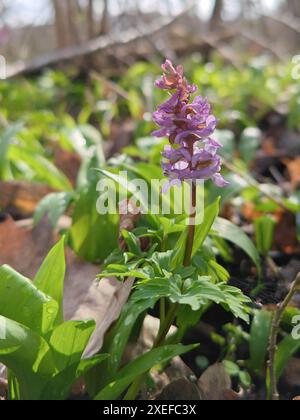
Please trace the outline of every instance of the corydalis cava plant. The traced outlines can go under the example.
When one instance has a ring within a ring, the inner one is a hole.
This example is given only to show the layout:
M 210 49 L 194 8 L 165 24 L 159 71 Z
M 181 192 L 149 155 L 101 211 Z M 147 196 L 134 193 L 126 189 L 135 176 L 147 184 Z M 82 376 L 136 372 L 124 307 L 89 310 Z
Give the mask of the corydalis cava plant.
M 158 110 L 153 113 L 153 119 L 160 129 L 152 133 L 157 137 L 168 137 L 170 144 L 166 146 L 162 154 L 165 160 L 162 164 L 164 175 L 170 179 L 163 187 L 163 192 L 165 192 L 171 187 L 175 185 L 180 185 L 185 180 L 193 180 L 191 181 L 212 179 L 215 184 L 219 187 L 224 187 L 228 185 L 220 173 L 221 167 L 221 159 L 217 152 L 222 146 L 217 140 L 212 137 L 217 125 L 217 120 L 215 116 L 211 114 L 211 107 L 207 100 L 197 95 L 192 101 L 190 96 L 197 91 L 196 85 L 190 85 L 184 76 L 183 67 L 179 66 L 175 68 L 170 60 L 166 60 L 162 66 L 163 72 L 163 76 L 155 82 L 156 87 L 170 92 L 170 98 L 164 103 L 158 107 Z

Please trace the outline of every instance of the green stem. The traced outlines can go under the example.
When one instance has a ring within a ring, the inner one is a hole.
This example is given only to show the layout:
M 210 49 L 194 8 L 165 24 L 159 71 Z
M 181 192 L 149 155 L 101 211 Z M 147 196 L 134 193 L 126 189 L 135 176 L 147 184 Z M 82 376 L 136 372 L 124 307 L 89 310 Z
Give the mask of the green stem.
M 162 325 L 163 321 L 164 322 L 166 315 L 166 302 L 165 298 L 161 298 L 160 301 L 160 324 Z
M 165 318 L 164 322 L 163 322 L 156 338 L 153 345 L 153 349 L 158 347 L 162 344 L 166 337 L 173 323 L 176 316 L 176 313 L 178 309 L 178 304 L 172 304 Z
M 196 186 L 194 183 L 192 186 L 191 211 L 190 214 L 190 221 L 189 225 L 187 242 L 186 247 L 183 265 L 186 267 L 189 266 L 191 261 L 193 249 L 194 240 L 195 232 L 195 228 L 196 206 Z
M 166 316 L 162 316 L 165 314 L 165 302 L 162 298 L 160 305 L 161 324 L 156 338 L 153 345 L 152 349 L 156 348 L 162 345 L 165 340 L 168 333 L 175 320 L 177 311 L 178 311 L 179 304 L 171 304 Z M 189 232 L 185 252 L 184 261 L 183 263 L 185 267 L 189 265 L 191 261 L 193 249 L 195 230 L 196 204 L 196 187 L 193 183 L 192 190 L 191 208 L 190 217 Z M 147 376 L 148 372 L 137 377 L 128 390 L 123 400 L 135 400 Z

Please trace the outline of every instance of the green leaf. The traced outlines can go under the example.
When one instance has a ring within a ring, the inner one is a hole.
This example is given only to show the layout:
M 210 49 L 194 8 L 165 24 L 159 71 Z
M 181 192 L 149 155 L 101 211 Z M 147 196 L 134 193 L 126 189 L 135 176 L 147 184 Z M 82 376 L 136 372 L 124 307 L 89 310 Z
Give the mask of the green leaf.
M 20 387 L 19 386 L 20 398 L 23 400 L 34 400 L 39 399 L 44 383 L 54 374 L 55 370 L 54 363 L 52 358 L 51 351 L 46 341 L 36 333 L 22 325 L 10 319 L 0 316 L 0 362 L 10 369 L 18 380 Z
M 52 328 L 58 313 L 58 303 L 37 289 L 30 280 L 22 276 L 10 267 L 5 265 L 5 266 L 0 267 L 0 314 L 22 324 L 36 332 L 42 335 L 44 335 Z
M 186 246 L 188 235 L 188 227 L 186 227 L 184 231 L 181 234 L 174 248 L 175 249 L 174 254 L 171 261 L 171 270 L 174 270 L 179 267 L 183 265 L 184 258 L 185 254 Z
M 139 279 L 147 279 L 148 277 L 148 275 L 144 273 L 143 272 L 142 270 L 118 271 L 113 271 L 114 270 L 109 266 L 108 266 L 105 271 L 97 276 L 99 278 L 114 277 L 122 277 L 120 278 L 129 277 L 133 277 Z M 112 271 L 110 271 L 111 269 L 112 269 Z
M 255 264 L 257 268 L 260 276 L 261 274 L 261 264 L 259 255 L 253 243 L 243 231 L 238 227 L 229 221 L 225 219 L 221 218 L 217 218 L 213 226 L 213 230 L 210 234 L 218 236 L 225 239 L 239 247 L 250 257 Z
M 197 345 L 184 346 L 179 344 L 177 345 L 170 345 L 157 348 L 152 350 L 141 356 L 120 370 L 111 383 L 108 384 L 104 389 L 100 391 L 95 398 L 95 400 L 115 400 L 128 388 L 135 378 L 147 372 L 156 365 L 165 363 L 177 356 L 193 350 L 199 346 Z
M 101 372 L 96 369 L 86 376 L 89 393 L 93 396 L 102 388 L 110 382 L 116 373 L 119 367 L 127 344 L 130 336 L 139 316 L 148 309 L 153 307 L 158 298 L 151 298 L 143 301 L 135 302 L 132 298 L 125 306 L 118 321 L 106 337 L 101 351 L 113 355 L 101 365 Z
M 102 215 L 97 212 L 96 204 L 98 197 L 96 189 L 96 183 L 92 182 L 88 187 L 81 190 L 79 198 L 76 202 L 72 218 L 72 226 L 70 232 L 72 247 L 77 254 L 83 258 L 91 262 L 101 262 L 117 247 L 118 241 L 118 226 L 119 216 L 112 214 Z
M 196 226 L 195 230 L 195 234 L 193 248 L 192 256 L 194 256 L 196 253 L 202 246 L 212 227 L 219 213 L 220 205 L 220 197 L 218 197 L 216 201 L 205 209 L 203 219 L 203 223 L 200 225 Z
M 234 155 L 235 149 L 235 135 L 233 131 L 223 129 L 225 130 L 216 130 L 215 134 L 223 146 L 220 152 L 222 156 L 226 158 L 227 159 L 231 160 Z
M 40 399 L 43 400 L 66 400 L 70 394 L 71 388 L 74 383 L 83 376 L 87 374 L 91 369 L 96 367 L 100 365 L 104 360 L 110 357 L 108 354 L 101 354 L 92 357 L 88 359 L 82 359 L 79 363 L 77 362 L 70 365 L 62 371 L 49 380 L 47 384 L 43 390 Z
M 137 286 L 137 289 L 132 297 L 136 302 L 156 297 L 157 299 L 164 297 L 168 298 L 174 303 L 178 303 L 181 305 L 189 305 L 193 311 L 197 311 L 210 303 L 222 304 L 225 309 L 232 312 L 236 316 L 248 322 L 249 318 L 246 304 L 252 301 L 248 297 L 244 296 L 240 290 L 222 283 L 216 284 L 212 283 L 210 277 L 205 277 L 191 278 L 184 280 L 178 275 L 174 275 L 169 278 L 155 278 L 144 281 L 140 281 Z
M 261 373 L 265 365 L 267 354 L 272 321 L 272 313 L 268 311 L 264 310 L 260 310 L 256 312 L 252 322 L 250 336 L 250 366 L 253 371 L 257 373 Z
M 117 173 L 113 173 L 112 169 L 108 170 L 98 169 L 98 173 L 99 172 L 106 177 L 112 180 L 122 188 L 125 192 L 129 191 L 128 192 L 135 195 L 135 200 L 140 202 L 141 205 L 145 210 L 148 206 L 148 195 L 147 193 L 144 197 L 142 189 L 140 192 L 139 190 L 134 183 L 130 181 L 130 179 Z
M 18 145 L 11 145 L 9 153 L 9 157 L 12 161 L 24 163 L 26 165 L 34 172 L 34 180 L 46 183 L 50 186 L 59 190 L 68 191 L 72 191 L 72 187 L 69 180 L 67 178 L 55 165 L 43 156 L 31 152 L 31 151 L 23 149 Z
M 6 169 L 8 164 L 8 160 L 7 156 L 10 144 L 14 139 L 17 134 L 21 131 L 25 123 L 21 122 L 16 122 L 16 123 L 9 125 L 9 127 L 1 134 L 0 139 L 0 179 L 3 179 L 2 180 L 6 178 Z
M 141 251 L 138 239 L 136 237 L 133 233 L 126 230 L 122 230 L 121 234 L 125 241 L 128 248 L 128 251 L 135 255 L 140 255 L 141 253 Z
M 53 351 L 53 356 L 55 364 L 58 370 L 62 371 L 71 365 L 80 361 L 84 351 L 95 328 L 95 321 L 69 321 L 60 325 L 54 329 L 49 340 L 49 344 Z
M 294 336 L 289 335 L 284 338 L 280 343 L 277 350 L 275 360 L 275 365 L 276 375 L 279 380 L 281 377 L 288 362 L 300 348 L 300 339 L 296 340 L 292 337 Z
M 244 161 L 248 164 L 255 158 L 256 151 L 257 151 L 261 144 L 262 132 L 256 127 L 247 127 L 243 132 L 240 139 L 239 148 L 240 153 L 243 160 Z
M 225 303 L 220 303 L 227 311 L 231 312 L 237 318 L 241 319 L 247 323 L 249 323 L 249 315 L 250 309 L 248 305 L 251 303 L 251 299 L 244 295 L 241 290 L 235 287 L 229 286 L 226 284 L 220 284 L 219 286 L 221 291 L 224 295 L 225 299 Z
M 244 387 L 249 388 L 250 388 L 252 383 L 252 379 L 249 373 L 245 371 L 240 371 L 239 373 L 239 377 L 240 381 Z
M 55 228 L 60 218 L 65 212 L 69 206 L 74 196 L 73 193 L 62 192 L 60 193 L 52 193 L 48 195 L 43 199 L 39 203 L 35 211 L 34 218 L 34 222 L 36 226 L 46 214 L 51 222 L 53 228 Z
M 35 286 L 42 292 L 54 299 L 58 303 L 59 307 L 58 315 L 56 320 L 56 324 L 60 324 L 63 320 L 63 295 L 65 274 L 66 268 L 64 246 L 65 248 L 65 241 L 63 237 L 52 249 L 42 264 L 38 272 L 35 277 L 34 282 Z
M 225 360 L 224 359 L 223 364 L 226 370 L 230 376 L 235 376 L 239 375 L 240 371 L 240 370 L 239 366 L 235 363 L 229 360 Z
M 271 249 L 273 244 L 274 234 L 276 222 L 272 217 L 267 216 L 263 216 L 255 220 L 254 227 L 255 225 L 256 242 L 258 250 L 261 255 L 265 256 L 269 253 Z

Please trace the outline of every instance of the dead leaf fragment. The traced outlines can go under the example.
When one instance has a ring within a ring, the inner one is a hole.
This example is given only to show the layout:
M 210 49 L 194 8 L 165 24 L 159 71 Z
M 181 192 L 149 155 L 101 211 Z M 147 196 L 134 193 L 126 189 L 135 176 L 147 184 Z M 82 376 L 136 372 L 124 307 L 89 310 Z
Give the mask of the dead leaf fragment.
M 55 166 L 63 172 L 69 180 L 74 187 L 77 181 L 77 177 L 81 164 L 81 157 L 75 152 L 65 150 L 58 146 L 56 146 L 54 152 L 54 158 Z
M 4 221 L 0 223 L 0 265 L 7 264 L 9 265 L 17 271 L 30 278 L 33 278 L 38 268 L 49 251 L 54 244 L 57 238 L 53 231 L 50 223 L 47 218 L 44 218 L 39 225 L 33 228 L 32 226 L 24 228 L 19 226 L 10 216 L 7 216 Z
M 156 397 L 156 400 L 172 401 L 179 400 L 184 401 L 201 400 L 200 392 L 197 386 L 187 379 L 188 378 L 183 377 L 172 382 L 164 388 L 162 392 Z
M 291 212 L 282 212 L 277 214 L 278 222 L 275 227 L 274 244 L 275 249 L 282 251 L 288 254 L 290 254 L 298 251 L 300 247 L 299 248 L 299 243 L 297 237 L 296 216 Z
M 0 181 L 0 208 L 2 212 L 7 213 L 17 219 L 31 217 L 40 201 L 47 195 L 55 190 L 46 185 L 31 183 L 23 181 Z
M 228 391 L 231 391 L 232 387 L 230 375 L 227 372 L 223 364 L 219 363 L 209 367 L 202 375 L 198 381 L 198 387 L 200 391 L 202 401 L 203 400 L 227 400 L 226 395 L 228 395 Z

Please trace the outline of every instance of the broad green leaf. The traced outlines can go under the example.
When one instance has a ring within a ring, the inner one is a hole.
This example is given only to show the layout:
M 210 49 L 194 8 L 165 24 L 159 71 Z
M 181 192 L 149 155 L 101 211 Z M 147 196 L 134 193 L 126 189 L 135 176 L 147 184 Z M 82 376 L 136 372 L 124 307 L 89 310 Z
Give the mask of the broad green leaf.
M 49 340 L 49 344 L 53 351 L 53 356 L 55 364 L 58 370 L 62 371 L 75 363 L 79 363 L 90 338 L 95 328 L 95 321 L 69 321 L 60 325 L 54 329 Z
M 55 371 L 54 363 L 52 357 L 51 351 L 46 341 L 40 336 L 31 330 L 20 324 L 8 318 L 0 316 L 0 362 L 10 369 L 18 380 L 20 387 L 19 386 L 20 398 L 23 400 L 34 400 L 39 399 L 44 384 L 46 380 L 51 378 Z
M 126 193 L 128 192 L 135 195 L 135 200 L 140 202 L 141 205 L 145 210 L 148 206 L 148 194 L 144 195 L 143 194 L 143 190 L 139 191 L 134 183 L 130 181 L 130 179 L 117 173 L 114 173 L 112 169 L 108 170 L 98 169 L 99 172 L 106 177 L 112 180 L 123 189 Z
M 37 225 L 42 219 L 46 215 L 47 215 L 54 229 L 56 227 L 60 217 L 64 214 L 68 207 L 74 196 L 73 193 L 62 192 L 60 193 L 52 193 L 48 195 L 43 199 L 39 203 L 34 215 L 34 223 Z
M 43 400 L 66 400 L 70 394 L 72 385 L 79 379 L 83 376 L 87 374 L 91 369 L 96 367 L 102 363 L 106 359 L 110 357 L 109 355 L 105 354 L 101 354 L 92 357 L 88 359 L 82 359 L 79 363 L 77 362 L 70 365 L 62 371 L 49 380 L 47 384 L 43 390 L 40 399 Z
M 177 356 L 193 350 L 198 347 L 198 344 L 186 346 L 179 344 L 177 345 L 170 345 L 157 348 L 152 350 L 141 356 L 121 369 L 115 377 L 112 382 L 107 385 L 104 389 L 100 391 L 95 398 L 95 400 L 115 400 L 128 388 L 135 378 L 149 371 L 156 365 L 165 363 Z
M 65 256 L 65 241 L 63 237 L 52 249 L 42 264 L 38 272 L 35 277 L 34 282 L 35 286 L 42 292 L 54 299 L 58 303 L 59 307 L 58 315 L 56 320 L 56 324 L 63 322 L 63 296 L 65 273 L 66 269 Z
M 118 321 L 106 337 L 101 351 L 105 353 L 111 354 L 111 357 L 101 365 L 101 372 L 97 369 L 93 369 L 90 374 L 86 378 L 89 392 L 93 397 L 102 388 L 110 382 L 119 368 L 127 344 L 134 326 L 136 323 L 139 316 L 148 309 L 153 307 L 158 298 L 150 298 L 146 300 L 137 302 L 135 302 L 132 298 L 125 306 Z
M 0 136 L 0 179 L 6 179 L 6 169 L 9 161 L 8 160 L 7 156 L 10 145 L 13 140 L 18 133 L 23 128 L 24 124 L 23 122 L 16 122 L 16 123 L 9 125 L 7 129 Z
M 50 186 L 59 190 L 72 191 L 72 187 L 69 181 L 65 175 L 51 162 L 43 156 L 39 155 L 36 155 L 29 151 L 19 147 L 18 145 L 11 145 L 9 152 L 9 157 L 12 161 L 24 163 L 26 165 L 34 172 L 34 180 L 46 183 Z
M 261 373 L 265 365 L 267 354 L 272 321 L 272 312 L 264 310 L 260 310 L 256 312 L 252 322 L 251 328 L 250 339 L 250 366 L 253 371 L 257 373 Z
M 192 256 L 194 256 L 196 252 L 200 249 L 209 233 L 218 215 L 220 207 L 220 197 L 218 197 L 216 201 L 212 204 L 207 207 L 204 212 L 203 223 L 200 225 L 196 226 L 194 240 Z
M 260 254 L 265 256 L 269 253 L 271 249 L 273 244 L 274 234 L 276 222 L 272 217 L 267 216 L 263 216 L 257 219 L 256 219 L 254 224 L 255 226 L 256 242 L 258 250 Z
M 143 271 L 141 270 L 120 271 L 110 271 L 110 267 L 108 266 L 106 270 L 102 273 L 97 276 L 99 278 L 114 277 L 118 277 L 122 278 L 127 277 L 133 277 L 139 279 L 146 279 L 148 278 L 147 274 L 143 273 Z
M 213 226 L 213 231 L 211 231 L 211 234 L 221 237 L 233 243 L 237 246 L 241 248 L 253 261 L 258 269 L 259 275 L 261 275 L 261 264 L 259 255 L 253 243 L 243 231 L 238 227 L 229 221 L 225 219 L 221 218 L 217 218 Z
M 295 354 L 300 348 L 300 339 L 296 340 L 294 339 L 292 335 L 288 335 L 282 340 L 278 346 L 275 359 L 275 367 L 277 378 L 280 379 L 288 362 Z
M 57 302 L 37 289 L 35 285 L 31 281 L 15 271 L 7 265 L 0 267 L 0 315 L 4 316 L 22 324 L 27 327 L 40 334 L 44 335 L 52 328 L 58 313 L 58 306 Z
M 171 269 L 174 270 L 179 267 L 182 266 L 184 259 L 186 246 L 188 235 L 188 227 L 186 227 L 184 231 L 181 234 L 174 248 L 175 249 L 174 254 L 171 261 Z
M 117 247 L 118 241 L 118 223 L 119 219 L 118 215 L 102 215 L 98 213 L 96 205 L 98 197 L 96 187 L 96 183 L 92 182 L 88 187 L 81 190 L 79 198 L 76 202 L 72 218 L 73 222 L 70 232 L 72 246 L 76 253 L 83 258 L 91 262 L 101 262 Z

